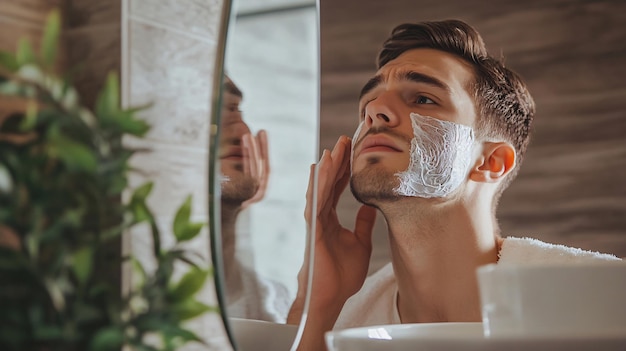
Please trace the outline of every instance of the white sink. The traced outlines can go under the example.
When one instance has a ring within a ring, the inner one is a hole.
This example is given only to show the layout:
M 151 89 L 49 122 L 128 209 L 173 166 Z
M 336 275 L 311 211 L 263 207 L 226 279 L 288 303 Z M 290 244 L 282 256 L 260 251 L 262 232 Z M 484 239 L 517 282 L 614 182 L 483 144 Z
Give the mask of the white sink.
M 514 337 L 484 337 L 482 323 L 424 323 L 416 324 L 385 325 L 356 328 L 330 332 L 326 333 L 326 343 L 330 351 L 478 351 L 553 351 L 557 350 L 578 351 L 625 351 L 626 335 L 601 336 L 591 337 L 576 335 L 545 337 L 518 336 Z
M 276 351 L 289 351 L 296 337 L 298 326 L 294 325 L 273 323 L 265 321 L 236 318 L 229 318 L 229 322 L 237 347 L 237 351 L 257 351 L 261 350 Z

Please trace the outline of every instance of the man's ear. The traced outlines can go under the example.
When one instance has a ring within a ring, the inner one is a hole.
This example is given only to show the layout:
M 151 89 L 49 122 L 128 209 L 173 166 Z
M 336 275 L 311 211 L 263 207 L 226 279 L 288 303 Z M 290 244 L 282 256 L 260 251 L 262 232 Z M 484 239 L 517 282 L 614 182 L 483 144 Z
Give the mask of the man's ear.
M 483 151 L 470 172 L 470 179 L 477 182 L 485 182 L 492 183 L 501 179 L 505 176 L 515 167 L 516 161 L 516 155 L 515 150 L 512 145 L 504 142 L 486 142 L 484 145 Z

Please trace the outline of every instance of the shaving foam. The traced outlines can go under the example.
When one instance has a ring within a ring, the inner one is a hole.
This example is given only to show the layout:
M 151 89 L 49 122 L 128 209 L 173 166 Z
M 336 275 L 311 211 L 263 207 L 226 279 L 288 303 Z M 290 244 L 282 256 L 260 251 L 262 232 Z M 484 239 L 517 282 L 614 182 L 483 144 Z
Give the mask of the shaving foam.
M 222 173 L 220 173 L 218 177 L 219 184 L 223 186 L 225 184 L 231 181 L 230 177 Z
M 472 157 L 473 148 L 475 137 L 471 127 L 427 116 L 423 116 L 416 113 L 410 114 L 414 137 L 411 142 L 410 161 L 407 170 L 396 174 L 401 183 L 393 190 L 400 195 L 427 198 L 445 197 L 450 194 L 460 186 L 466 178 Z
M 354 135 L 353 135 L 351 147 L 350 164 L 351 168 L 350 166 L 351 173 L 352 175 L 352 168 L 354 156 L 354 150 L 355 144 L 360 134 L 362 128 L 365 123 L 365 121 L 364 120 L 359 123 L 359 124 Z

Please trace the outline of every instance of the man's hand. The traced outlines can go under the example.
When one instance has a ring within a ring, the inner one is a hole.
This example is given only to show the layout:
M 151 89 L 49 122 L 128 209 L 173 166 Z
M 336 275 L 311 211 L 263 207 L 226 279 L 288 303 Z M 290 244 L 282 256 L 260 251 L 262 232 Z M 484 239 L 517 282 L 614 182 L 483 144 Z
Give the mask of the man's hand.
M 342 135 L 332 151 L 325 150 L 317 167 L 317 205 L 313 214 L 313 200 L 315 167 L 311 168 L 305 215 L 309 228 L 315 219 L 315 238 L 313 280 L 311 288 L 311 298 L 305 330 L 299 350 L 317 350 L 323 347 L 323 334 L 332 328 L 346 300 L 361 288 L 366 277 L 372 249 L 371 236 L 376 214 L 376 209 L 363 205 L 358 212 L 354 231 L 342 227 L 337 216 L 336 207 L 340 197 L 350 180 L 350 139 Z M 289 322 L 297 322 L 293 319 L 302 312 L 307 284 L 308 258 L 305 257 L 305 262 L 299 275 L 299 292 L 290 312 Z
M 258 183 L 258 187 L 254 196 L 242 203 L 242 209 L 246 208 L 250 205 L 263 199 L 266 191 L 269 179 L 270 169 L 267 134 L 265 130 L 260 130 L 255 138 L 250 134 L 245 134 L 242 138 L 242 144 L 244 163 L 244 173 L 253 177 Z

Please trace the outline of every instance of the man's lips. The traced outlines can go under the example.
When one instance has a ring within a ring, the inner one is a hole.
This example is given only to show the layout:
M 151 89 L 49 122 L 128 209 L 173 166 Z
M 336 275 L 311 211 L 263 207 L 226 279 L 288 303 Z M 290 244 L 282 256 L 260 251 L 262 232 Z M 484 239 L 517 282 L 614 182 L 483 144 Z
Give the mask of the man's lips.
M 358 155 L 371 152 L 402 152 L 402 149 L 391 139 L 385 136 L 381 135 L 372 135 L 366 137 L 361 143 L 360 147 L 356 154 Z
M 220 157 L 220 159 L 225 160 L 241 160 L 243 157 L 243 151 L 241 147 L 229 147 L 224 150 L 224 151 Z

